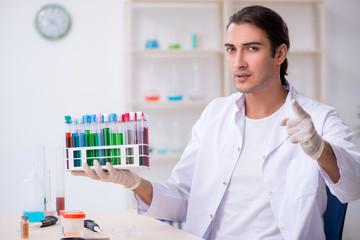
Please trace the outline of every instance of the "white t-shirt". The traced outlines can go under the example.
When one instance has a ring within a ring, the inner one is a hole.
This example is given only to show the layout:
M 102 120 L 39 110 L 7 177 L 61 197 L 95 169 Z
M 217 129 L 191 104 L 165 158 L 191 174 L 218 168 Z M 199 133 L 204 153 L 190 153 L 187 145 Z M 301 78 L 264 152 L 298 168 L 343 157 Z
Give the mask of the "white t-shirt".
M 263 119 L 252 119 L 246 118 L 245 125 L 244 140 L 240 156 L 226 191 L 215 216 L 211 237 L 212 240 L 250 239 L 253 240 L 261 239 L 274 240 L 282 239 L 281 233 L 276 224 L 274 217 L 268 198 L 268 192 L 265 190 L 262 179 L 262 172 L 261 168 L 264 154 L 270 135 L 272 127 L 276 124 L 280 124 L 279 114 L 283 107 L 271 115 Z

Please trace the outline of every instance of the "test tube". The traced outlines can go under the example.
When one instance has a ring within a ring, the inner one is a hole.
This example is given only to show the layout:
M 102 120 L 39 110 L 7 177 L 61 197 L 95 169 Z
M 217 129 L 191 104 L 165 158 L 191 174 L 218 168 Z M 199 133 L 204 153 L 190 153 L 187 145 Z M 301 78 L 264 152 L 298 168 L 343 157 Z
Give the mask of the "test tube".
M 72 139 L 71 137 L 72 143 L 72 147 L 80 147 L 80 139 L 78 127 L 78 121 L 77 119 L 73 119 L 71 125 L 71 133 Z M 81 152 L 79 151 L 74 151 L 73 155 L 74 161 L 74 166 L 77 167 L 81 166 L 81 161 L 80 156 L 81 158 Z
M 118 140 L 116 141 L 118 141 L 118 145 L 123 145 L 124 143 L 124 136 L 123 138 L 124 133 L 123 126 L 124 124 L 122 118 L 122 116 L 123 115 L 119 114 L 117 125 Z
M 82 147 L 86 147 L 85 133 L 84 131 L 85 121 L 86 115 L 84 115 L 81 119 L 78 126 L 78 130 L 80 134 L 80 146 Z
M 128 129 L 130 128 L 128 127 L 129 121 L 129 114 L 127 113 L 122 115 L 123 129 L 123 136 L 124 144 L 127 145 L 129 144 L 129 136 L 128 136 L 129 134 Z
M 71 117 L 69 116 L 65 116 L 65 144 L 66 148 L 70 148 L 71 146 Z M 68 161 L 69 157 L 68 150 L 66 150 L 67 167 L 68 168 L 69 168 L 69 164 Z
M 96 118 L 96 124 L 97 140 L 98 138 L 97 143 L 98 145 L 96 146 L 104 146 L 104 139 L 102 131 L 103 123 L 103 118 L 102 114 L 98 114 Z M 101 165 L 105 165 L 106 163 L 104 156 L 105 156 L 105 153 L 103 149 L 100 149 L 95 152 L 97 152 L 97 156 L 99 156 L 99 164 Z
M 142 155 L 143 155 L 143 146 L 144 148 L 143 141 L 143 117 L 142 119 L 143 113 L 141 112 L 137 112 L 135 116 L 136 116 L 136 143 L 139 144 L 139 163 L 141 166 L 144 165 L 144 159 Z
M 142 126 L 143 124 L 143 142 L 144 144 L 143 153 L 145 156 L 144 160 L 144 164 L 145 166 L 149 166 L 149 140 L 148 127 L 149 129 L 148 122 L 148 117 L 144 112 L 142 115 L 143 121 Z
M 124 129 L 124 143 L 125 145 L 129 145 L 132 144 L 132 132 L 130 120 L 130 115 L 129 113 L 125 113 L 122 117 L 123 117 Z M 126 147 L 126 164 L 132 164 L 133 162 L 133 156 L 132 158 L 133 153 L 133 149 L 129 147 Z
M 130 112 L 129 115 L 129 119 L 130 121 L 128 127 L 129 125 L 128 133 L 129 131 L 129 144 L 136 144 L 137 129 L 136 124 L 137 123 L 136 118 L 136 113 L 134 112 Z M 128 152 L 129 152 L 129 155 L 134 155 L 134 149 L 135 148 L 131 147 Z M 131 164 L 135 163 L 134 162 L 134 157 L 132 156 L 133 157 L 129 157 L 128 162 Z
M 143 119 L 144 123 L 143 121 L 144 131 L 144 135 L 143 140 L 144 138 L 144 143 L 148 145 L 149 144 L 149 140 L 148 129 L 149 128 L 148 125 L 148 117 L 144 112 L 143 115 Z
M 87 147 L 91 147 L 93 146 L 93 142 L 91 138 L 91 118 L 89 115 L 85 115 L 84 127 L 85 141 L 85 146 Z M 87 159 L 87 163 L 89 166 L 93 166 L 93 150 L 87 150 L 86 153 Z
M 129 133 L 130 137 L 129 140 L 129 144 L 136 144 L 136 116 L 135 112 L 130 112 L 129 115 L 130 122 L 129 127 L 130 132 Z
M 124 145 L 128 145 L 128 139 L 127 124 L 128 124 L 126 114 L 122 114 L 121 117 L 122 121 L 121 126 L 122 124 L 123 136 L 123 143 Z M 126 147 L 125 153 L 127 154 L 127 149 Z M 127 161 L 126 162 L 127 164 Z
M 98 144 L 97 130 L 96 115 L 97 114 L 93 114 L 89 117 L 91 117 L 91 138 L 92 146 L 98 146 L 99 142 Z M 98 156 L 98 152 L 97 150 L 93 150 L 92 153 L 94 158 L 92 159 L 95 160 L 93 159 L 99 160 L 94 157 L 96 157 Z
M 142 144 L 144 143 L 143 138 L 143 113 L 141 112 L 137 112 L 136 115 L 136 144 Z
M 110 146 L 110 135 L 109 120 L 109 116 L 108 114 L 104 114 L 104 121 L 102 130 L 104 142 L 104 146 Z M 105 152 L 105 156 L 111 156 L 111 152 L 110 149 L 106 149 Z M 105 162 L 109 162 L 112 160 L 109 158 L 105 158 Z
M 116 145 L 118 144 L 117 137 L 118 139 L 117 130 L 117 117 L 115 113 L 111 113 L 109 117 L 110 135 L 110 145 Z M 113 165 L 117 165 L 119 164 L 119 160 L 118 157 L 119 156 L 118 149 L 111 149 L 111 156 L 113 156 L 111 159 L 111 164 Z

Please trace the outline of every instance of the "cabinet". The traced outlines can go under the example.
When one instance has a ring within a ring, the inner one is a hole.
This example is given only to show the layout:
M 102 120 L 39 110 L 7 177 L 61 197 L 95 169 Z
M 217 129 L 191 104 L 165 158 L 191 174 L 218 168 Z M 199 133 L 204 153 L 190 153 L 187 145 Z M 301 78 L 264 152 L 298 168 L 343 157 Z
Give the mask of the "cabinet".
M 289 56 L 288 80 L 305 95 L 326 102 L 326 95 L 325 18 L 324 2 L 316 0 L 291 1 L 281 0 L 253 0 L 249 1 L 233 0 L 128 0 L 125 7 L 126 24 L 125 28 L 126 46 L 126 105 L 129 111 L 143 111 L 148 113 L 150 121 L 150 143 L 153 149 L 151 163 L 170 161 L 176 162 L 179 158 L 183 149 L 190 138 L 191 128 L 207 104 L 214 98 L 228 95 L 235 91 L 225 57 L 225 53 L 223 45 L 225 40 L 225 30 L 229 17 L 244 6 L 256 4 L 268 6 L 278 12 L 288 24 L 291 44 Z M 158 101 L 148 101 L 144 98 L 150 92 L 160 97 Z M 195 100 L 190 97 L 195 88 L 200 91 L 201 98 Z M 169 100 L 169 95 L 175 92 L 183 99 L 179 101 Z
M 144 1 L 134 0 L 126 2 L 126 38 L 126 52 L 127 74 L 126 79 L 127 107 L 131 110 L 140 110 L 146 112 L 149 116 L 150 122 L 149 133 L 152 152 L 151 153 L 151 166 L 169 161 L 174 165 L 179 158 L 190 137 L 192 126 L 200 116 L 201 112 L 212 99 L 225 95 L 224 82 L 224 55 L 223 51 L 224 23 L 224 1 Z M 156 101 L 147 101 L 146 97 L 151 91 L 160 98 Z M 172 95 L 182 100 L 173 100 Z M 155 40 L 156 44 L 151 45 Z

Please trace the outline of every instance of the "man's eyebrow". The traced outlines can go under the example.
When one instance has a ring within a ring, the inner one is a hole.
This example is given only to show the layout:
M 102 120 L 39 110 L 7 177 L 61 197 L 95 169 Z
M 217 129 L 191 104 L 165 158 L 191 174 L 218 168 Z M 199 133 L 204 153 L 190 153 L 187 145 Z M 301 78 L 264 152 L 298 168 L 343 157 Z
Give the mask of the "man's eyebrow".
M 253 45 L 263 45 L 259 42 L 249 42 L 241 44 L 244 46 Z
M 245 42 L 247 43 L 243 43 L 242 46 L 257 45 L 262 45 L 261 42 Z M 235 45 L 234 44 L 226 43 L 224 45 L 226 48 L 227 46 L 230 47 L 234 47 Z

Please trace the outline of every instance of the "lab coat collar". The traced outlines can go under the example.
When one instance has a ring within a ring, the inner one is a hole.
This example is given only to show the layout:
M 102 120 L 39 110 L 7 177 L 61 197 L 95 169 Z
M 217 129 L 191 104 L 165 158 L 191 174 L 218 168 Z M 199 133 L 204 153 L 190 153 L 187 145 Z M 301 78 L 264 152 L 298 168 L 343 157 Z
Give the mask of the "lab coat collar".
M 238 111 L 242 111 L 245 107 L 245 97 L 243 93 L 238 92 L 234 94 L 235 104 L 236 106 Z M 286 101 L 287 101 L 290 96 L 290 99 L 292 99 L 299 93 L 293 88 L 295 87 L 291 86 L 287 80 L 285 80 L 285 85 L 283 85 L 284 89 L 288 91 L 289 92 Z
M 287 132 L 287 128 L 283 126 L 280 126 L 280 122 L 271 129 L 271 132 L 268 145 L 265 152 L 264 159 L 274 150 L 279 146 L 289 137 Z M 283 106 L 283 110 L 279 116 L 279 121 L 285 118 L 294 118 L 295 115 L 292 109 L 291 103 L 292 99 L 297 98 L 298 93 L 286 80 L 285 82 L 284 89 L 289 91 Z M 245 97 L 243 93 L 236 93 L 235 96 L 234 117 L 236 122 L 236 114 L 241 114 L 241 118 L 237 125 L 238 126 L 242 136 L 243 136 L 245 119 Z
M 283 110 L 280 112 L 279 117 L 279 122 L 272 128 L 268 144 L 264 154 L 264 159 L 266 159 L 269 154 L 277 148 L 289 137 L 288 135 L 286 126 L 280 126 L 280 123 L 283 119 L 288 118 L 294 118 L 295 116 L 291 104 L 292 99 L 297 98 L 298 93 L 296 91 L 286 80 L 286 86 L 285 84 L 284 88 L 289 91 L 284 104 L 283 106 Z

